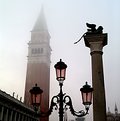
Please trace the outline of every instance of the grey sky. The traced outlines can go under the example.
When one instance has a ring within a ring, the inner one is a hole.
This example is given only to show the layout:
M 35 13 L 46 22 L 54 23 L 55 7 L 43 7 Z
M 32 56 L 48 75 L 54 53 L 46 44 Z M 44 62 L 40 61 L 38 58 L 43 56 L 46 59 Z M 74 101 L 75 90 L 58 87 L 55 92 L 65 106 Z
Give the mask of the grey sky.
M 68 66 L 67 71 L 67 75 L 66 79 L 64 83 L 64 91 L 72 97 L 75 109 L 79 109 L 84 108 L 81 103 L 81 98 L 79 92 L 80 87 L 87 81 L 92 85 L 91 72 L 91 60 L 89 48 L 85 47 L 83 40 L 76 45 L 72 44 L 78 40 L 87 29 L 85 22 L 94 23 L 98 26 L 101 25 L 104 27 L 104 32 L 108 34 L 108 45 L 104 47 L 103 51 L 104 51 L 103 57 L 104 67 L 104 71 L 107 107 L 109 106 L 112 113 L 114 110 L 114 106 L 116 102 L 120 113 L 120 97 L 119 90 L 120 80 L 119 76 L 120 72 L 120 52 L 119 48 L 120 42 L 119 38 L 120 30 L 119 32 L 120 24 L 120 6 L 120 1 L 118 0 L 102 0 L 98 1 L 94 0 L 91 1 L 87 0 L 59 0 L 61 1 L 53 0 L 46 0 L 42 1 L 38 0 L 0 0 L 0 64 L 0 89 L 10 94 L 14 92 L 20 96 L 24 96 L 24 88 L 26 75 L 27 59 L 27 54 L 28 48 L 27 44 L 30 40 L 31 31 L 40 12 L 42 4 L 44 6 L 44 10 L 48 26 L 49 32 L 51 36 L 51 46 L 52 50 L 51 63 L 51 91 L 50 95 L 52 96 L 58 94 L 58 84 L 55 79 L 55 75 L 54 64 L 59 61 L 61 57 Z

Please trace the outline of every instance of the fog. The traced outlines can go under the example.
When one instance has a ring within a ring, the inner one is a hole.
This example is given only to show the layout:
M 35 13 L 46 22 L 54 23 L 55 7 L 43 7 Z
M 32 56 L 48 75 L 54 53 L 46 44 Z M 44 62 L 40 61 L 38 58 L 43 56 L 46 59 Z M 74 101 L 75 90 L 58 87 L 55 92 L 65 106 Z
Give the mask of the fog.
M 87 0 L 81 1 L 83 0 L 62 0 L 58 1 L 54 0 L 43 0 L 45 1 L 35 0 L 0 0 L 0 89 L 12 95 L 13 92 L 20 97 L 24 95 L 24 90 L 26 74 L 28 45 L 27 44 L 31 38 L 30 39 L 31 34 L 30 32 L 32 29 L 38 16 L 40 15 L 41 6 L 43 6 L 50 36 L 51 36 L 50 43 L 52 49 L 51 60 L 50 98 L 51 99 L 53 95 L 57 95 L 59 91 L 58 83 L 55 78 L 55 73 L 54 64 L 59 61 L 60 58 L 68 65 L 66 79 L 64 82 L 64 86 L 63 88 L 64 92 L 71 96 L 75 110 L 85 109 L 81 101 L 82 99 L 80 95 L 79 89 L 84 85 L 87 80 L 92 86 L 91 65 L 91 59 L 90 52 L 89 48 L 85 47 L 83 39 L 78 43 L 74 46 L 74 42 L 78 40 L 82 35 L 83 33 L 87 31 L 86 22 L 90 23 L 94 23 L 98 26 L 102 25 L 104 29 L 104 33 L 108 33 L 108 45 L 104 46 L 103 53 L 104 75 L 106 95 L 106 103 L 110 108 L 111 112 L 114 112 L 115 102 L 117 105 L 119 113 L 120 111 L 120 97 L 119 90 L 120 80 L 119 76 L 120 72 L 120 49 L 119 51 L 120 39 L 119 41 L 120 15 L 119 13 L 120 9 L 120 0 L 108 0 L 104 1 L 104 0 L 99 1 L 93 0 L 91 1 Z M 58 115 L 56 111 L 50 117 L 51 121 L 56 121 Z M 86 117 L 86 121 L 92 118 L 92 107 L 91 105 L 90 114 Z M 70 119 L 73 118 L 71 115 L 67 115 Z

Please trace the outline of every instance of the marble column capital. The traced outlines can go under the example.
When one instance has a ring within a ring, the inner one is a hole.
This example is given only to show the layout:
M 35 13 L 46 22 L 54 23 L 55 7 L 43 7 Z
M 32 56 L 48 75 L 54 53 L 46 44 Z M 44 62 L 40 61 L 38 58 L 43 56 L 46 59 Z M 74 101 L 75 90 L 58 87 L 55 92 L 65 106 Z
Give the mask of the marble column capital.
M 104 34 L 93 34 L 85 35 L 84 37 L 85 45 L 90 48 L 91 52 L 91 53 L 98 52 L 102 52 L 103 47 L 106 45 L 107 45 L 107 34 L 106 33 Z

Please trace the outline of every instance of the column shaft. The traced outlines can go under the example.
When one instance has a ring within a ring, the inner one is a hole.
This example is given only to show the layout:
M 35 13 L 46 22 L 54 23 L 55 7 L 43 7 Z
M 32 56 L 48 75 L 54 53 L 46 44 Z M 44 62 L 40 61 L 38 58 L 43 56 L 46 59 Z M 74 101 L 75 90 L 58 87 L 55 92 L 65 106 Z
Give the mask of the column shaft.
M 102 51 L 103 47 L 107 44 L 107 34 L 89 34 L 85 36 L 84 37 L 85 45 L 90 48 L 91 54 L 92 70 L 92 83 L 94 91 L 93 92 L 93 120 L 96 121 L 106 121 L 106 103 L 105 94 L 104 81 L 103 64 L 102 56 L 103 52 Z
M 3 119 L 3 116 L 4 108 L 2 105 L 0 116 L 0 121 L 4 120 Z
M 92 62 L 92 82 L 94 90 L 93 95 L 93 108 L 94 112 L 93 113 L 93 117 L 94 121 L 106 121 L 106 108 L 105 95 L 104 82 L 103 67 L 102 57 L 101 53 L 95 53 L 93 54 L 92 52 L 91 56 L 92 60 L 91 58 Z

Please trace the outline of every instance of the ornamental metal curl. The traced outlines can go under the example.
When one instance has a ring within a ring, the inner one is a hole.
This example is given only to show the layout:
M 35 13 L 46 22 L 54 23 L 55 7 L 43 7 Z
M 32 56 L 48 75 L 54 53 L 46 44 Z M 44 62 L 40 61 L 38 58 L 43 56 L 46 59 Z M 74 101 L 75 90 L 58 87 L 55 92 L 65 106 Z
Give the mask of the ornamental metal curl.
M 68 106 L 72 115 L 73 114 L 75 116 L 80 117 L 84 116 L 88 114 L 88 110 L 86 110 L 86 112 L 83 110 L 78 111 L 78 112 L 74 110 L 72 103 L 72 101 L 70 97 L 71 96 L 66 95 L 64 98 L 64 100 L 63 100 L 65 104 L 65 106 L 66 110 Z
M 38 117 L 46 117 L 50 115 L 51 115 L 51 114 L 53 111 L 53 109 L 57 110 L 58 108 L 59 112 L 58 111 L 59 115 L 59 121 L 63 121 L 64 113 L 65 111 L 69 109 L 72 115 L 79 117 L 82 117 L 88 114 L 88 112 L 89 108 L 86 108 L 85 107 L 86 111 L 82 110 L 79 111 L 75 111 L 72 104 L 72 100 L 70 96 L 66 95 L 66 93 L 63 93 L 62 88 L 62 86 L 64 85 L 60 84 L 60 93 L 57 95 L 52 97 L 50 107 L 48 111 L 46 112 L 39 111 L 39 113 L 37 113 Z
M 58 105 L 57 105 L 59 98 L 58 100 L 58 96 L 53 96 L 51 100 L 51 102 L 49 110 L 46 112 L 39 111 L 41 112 L 37 114 L 41 117 L 45 117 L 51 115 L 52 111 L 53 113 L 53 109 L 54 107 L 56 111 L 58 109 Z M 55 99 L 56 99 L 56 100 L 55 101 Z
M 87 112 L 83 111 L 85 110 L 75 111 L 72 104 L 72 100 L 71 100 L 70 96 L 63 94 L 64 98 L 63 96 L 63 101 L 64 107 L 63 108 L 63 112 L 64 114 L 64 110 L 68 110 L 69 109 L 72 115 L 79 117 L 82 117 L 88 114 L 88 110 L 85 111 Z M 58 105 L 60 102 L 60 96 L 58 93 L 58 95 L 53 97 L 51 100 L 51 104 L 48 112 L 44 113 L 46 112 L 40 112 L 40 114 L 38 114 L 42 117 L 45 117 L 51 115 L 51 114 L 53 111 L 53 109 L 57 110 L 58 109 Z
M 62 89 L 62 85 L 60 85 L 60 93 L 58 95 L 54 96 L 53 97 L 51 100 L 51 104 L 49 110 L 46 112 L 42 112 L 41 110 L 38 114 L 37 112 L 38 116 L 43 117 L 45 117 L 51 115 L 51 114 L 53 111 L 53 109 L 57 110 L 58 108 L 59 112 L 59 115 L 60 121 L 63 121 L 63 118 L 65 110 L 68 110 L 69 109 L 72 115 L 79 117 L 82 117 L 88 114 L 88 112 L 89 108 L 86 108 L 86 111 L 82 110 L 78 111 L 75 111 L 72 104 L 72 100 L 71 100 L 70 96 L 69 96 L 64 93 L 63 93 Z

